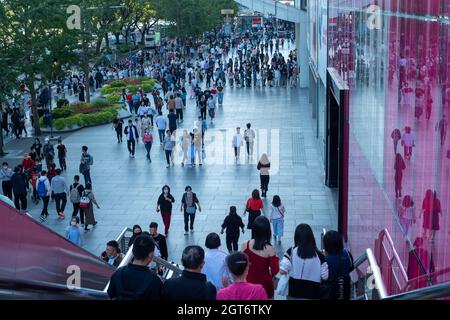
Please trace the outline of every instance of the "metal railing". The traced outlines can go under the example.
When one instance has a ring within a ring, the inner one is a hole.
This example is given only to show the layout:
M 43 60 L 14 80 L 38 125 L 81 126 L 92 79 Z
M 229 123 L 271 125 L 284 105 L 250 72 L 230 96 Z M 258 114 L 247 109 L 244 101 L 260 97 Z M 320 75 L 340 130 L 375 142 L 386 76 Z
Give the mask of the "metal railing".
M 322 253 L 325 253 L 324 242 L 323 240 L 325 235 L 327 231 L 326 228 L 323 228 L 321 234 L 321 249 Z
M 125 266 L 132 262 L 134 257 L 132 252 L 133 244 L 128 248 L 128 244 L 130 237 L 127 236 L 127 233 L 131 232 L 132 234 L 133 230 L 131 228 L 125 227 L 119 235 L 116 240 L 119 244 L 121 250 L 126 253 L 120 264 L 118 268 Z M 157 265 L 164 267 L 163 279 L 168 279 L 182 275 L 182 269 L 179 268 L 177 264 L 169 262 L 159 257 L 155 256 L 154 255 L 153 260 Z M 103 291 L 106 292 L 109 286 L 109 281 L 108 283 Z
M 384 299 L 388 296 L 382 277 L 380 269 L 376 260 L 375 256 L 370 248 L 367 248 L 365 252 L 353 262 L 356 271 L 363 263 L 368 262 L 369 268 L 366 273 L 362 273 L 363 275 L 361 278 L 364 282 L 362 286 L 363 292 L 357 297 L 365 297 L 366 301 L 368 298 L 377 299 Z M 367 289 L 371 290 L 372 292 L 367 292 Z M 373 293 L 375 291 L 376 295 L 374 297 Z
M 443 298 L 450 297 L 450 281 L 444 283 L 431 286 L 411 291 L 390 296 L 385 298 L 384 300 L 429 300 Z

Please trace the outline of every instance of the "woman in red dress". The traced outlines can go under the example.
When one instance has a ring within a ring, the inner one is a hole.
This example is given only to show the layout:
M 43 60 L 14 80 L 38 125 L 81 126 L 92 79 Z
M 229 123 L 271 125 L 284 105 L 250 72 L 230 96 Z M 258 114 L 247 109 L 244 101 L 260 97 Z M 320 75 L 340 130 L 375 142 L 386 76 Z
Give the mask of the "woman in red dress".
M 265 216 L 261 216 L 254 219 L 252 231 L 252 240 L 248 241 L 242 245 L 241 250 L 249 257 L 250 265 L 249 271 L 247 277 L 247 282 L 255 284 L 261 284 L 264 288 L 269 299 L 273 298 L 274 294 L 274 285 L 273 278 L 279 271 L 279 259 L 276 254 L 275 248 L 270 244 L 271 234 L 270 222 Z

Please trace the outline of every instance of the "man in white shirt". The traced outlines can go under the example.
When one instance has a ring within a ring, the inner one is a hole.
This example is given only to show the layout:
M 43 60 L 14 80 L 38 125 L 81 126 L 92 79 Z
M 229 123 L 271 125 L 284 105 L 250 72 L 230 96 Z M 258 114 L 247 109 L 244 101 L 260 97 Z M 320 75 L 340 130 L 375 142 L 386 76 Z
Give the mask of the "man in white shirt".
M 159 112 L 159 115 L 156 117 L 155 122 L 158 129 L 158 132 L 161 145 L 163 144 L 163 140 L 165 136 L 165 131 L 167 127 L 168 124 L 166 119 L 163 115 L 162 112 Z
M 240 133 L 240 127 L 237 127 L 236 130 L 236 134 L 233 136 L 232 145 L 234 149 L 235 155 L 235 159 L 236 161 L 239 160 L 240 156 L 240 149 L 243 144 L 243 139 L 241 134 Z
M 244 140 L 246 141 L 247 151 L 248 156 L 253 156 L 253 150 L 254 142 L 256 135 L 254 130 L 252 129 L 251 128 L 251 124 L 249 123 L 248 122 L 246 126 L 247 128 L 244 132 Z

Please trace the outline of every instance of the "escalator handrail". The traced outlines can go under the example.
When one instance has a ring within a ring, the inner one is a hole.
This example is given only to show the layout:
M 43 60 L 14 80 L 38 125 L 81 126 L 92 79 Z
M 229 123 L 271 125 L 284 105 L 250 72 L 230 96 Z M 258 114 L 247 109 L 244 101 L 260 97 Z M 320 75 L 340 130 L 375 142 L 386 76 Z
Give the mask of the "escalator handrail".
M 17 288 L 23 291 L 30 291 L 30 293 L 36 290 L 42 290 L 48 293 L 56 293 L 70 298 L 81 297 L 91 297 L 97 299 L 107 299 L 108 297 L 103 291 L 91 289 L 83 288 L 68 288 L 67 286 L 60 284 L 47 282 L 43 281 L 29 280 L 13 279 L 0 278 L 0 288 L 13 289 Z
M 449 297 L 450 295 L 450 281 L 443 283 L 423 288 L 418 289 L 411 291 L 390 296 L 383 299 L 384 300 L 428 300 Z
M 408 282 L 408 277 L 400 258 L 395 248 L 394 243 L 387 229 L 385 228 L 380 232 L 379 237 L 380 244 L 382 244 L 383 237 L 387 238 L 392 250 L 394 259 L 399 267 L 401 273 L 404 278 L 405 281 Z
M 324 228 L 322 229 L 321 238 L 321 248 L 323 254 L 325 252 L 324 243 L 324 237 L 327 232 L 326 228 Z
M 362 264 L 367 261 L 370 267 L 373 277 L 375 284 L 375 290 L 377 290 L 380 299 L 385 299 L 388 295 L 382 278 L 380 269 L 372 250 L 373 249 L 367 248 L 365 252 L 354 261 L 354 266 L 356 270 Z

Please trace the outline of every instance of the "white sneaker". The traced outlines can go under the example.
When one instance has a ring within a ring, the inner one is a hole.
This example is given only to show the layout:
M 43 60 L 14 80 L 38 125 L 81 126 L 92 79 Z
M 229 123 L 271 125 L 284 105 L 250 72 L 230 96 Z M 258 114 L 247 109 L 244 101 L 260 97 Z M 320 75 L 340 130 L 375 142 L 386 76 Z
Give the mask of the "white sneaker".
M 188 235 L 189 234 L 187 230 L 186 232 L 185 230 L 184 235 Z

